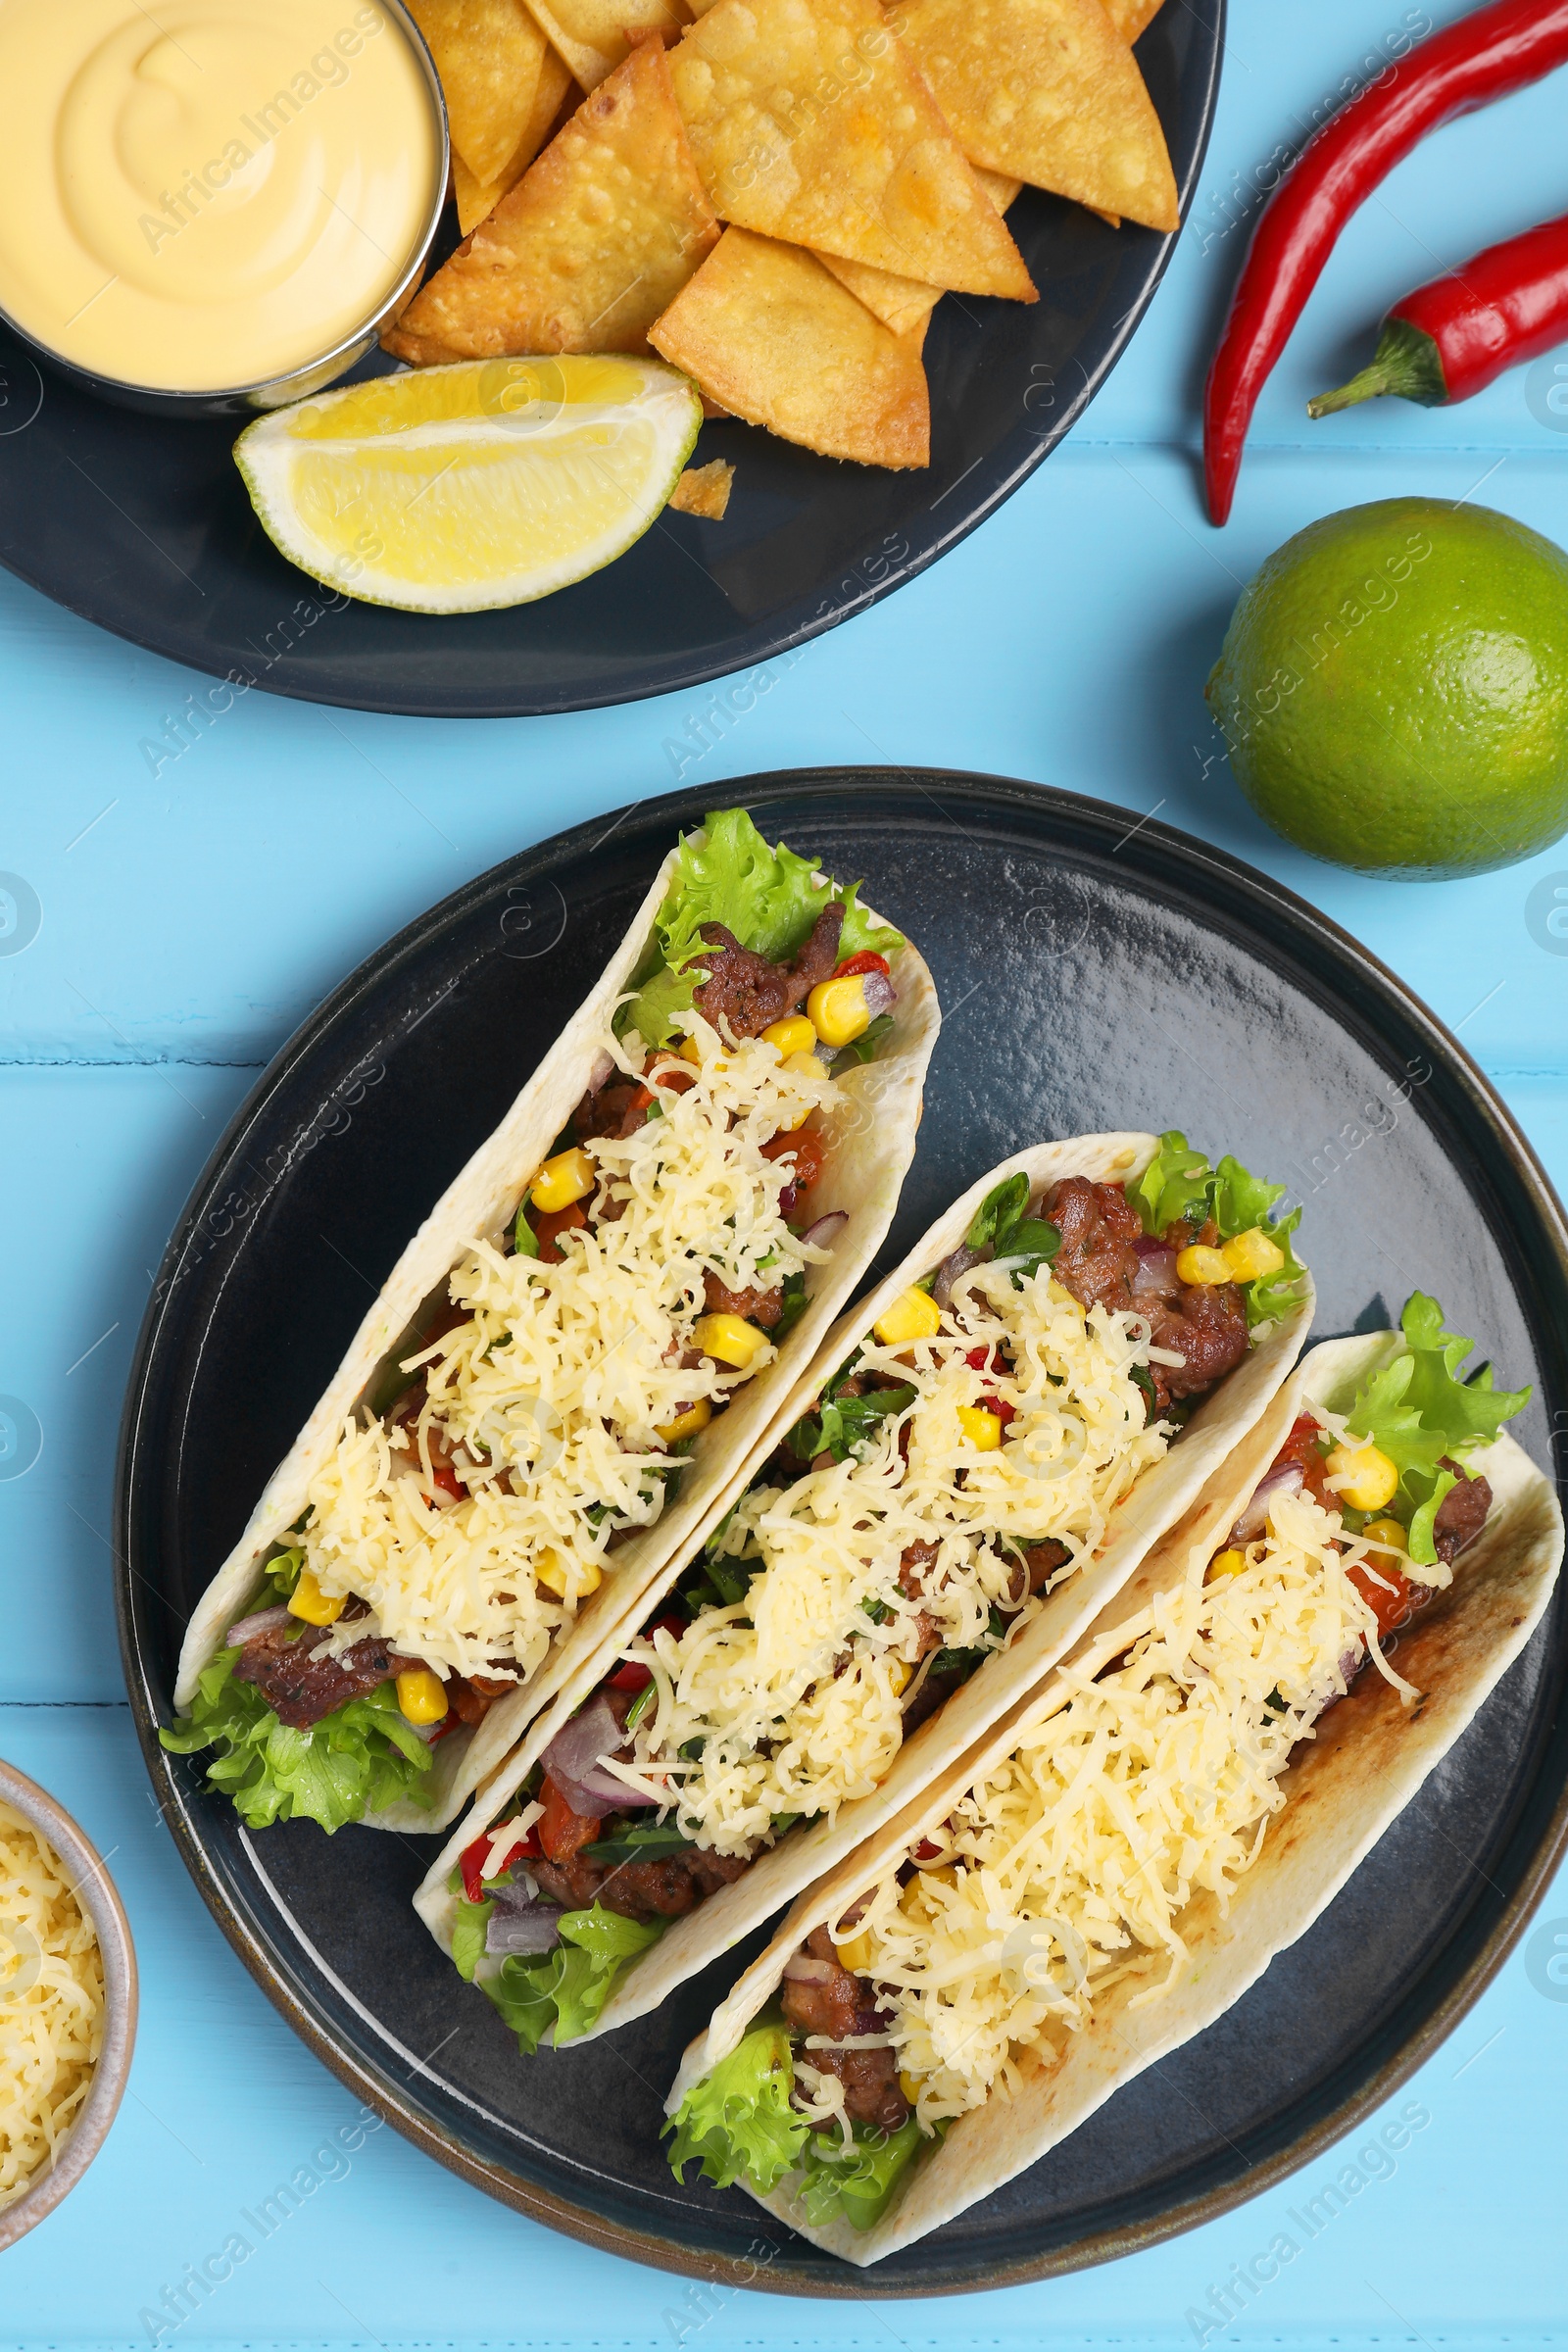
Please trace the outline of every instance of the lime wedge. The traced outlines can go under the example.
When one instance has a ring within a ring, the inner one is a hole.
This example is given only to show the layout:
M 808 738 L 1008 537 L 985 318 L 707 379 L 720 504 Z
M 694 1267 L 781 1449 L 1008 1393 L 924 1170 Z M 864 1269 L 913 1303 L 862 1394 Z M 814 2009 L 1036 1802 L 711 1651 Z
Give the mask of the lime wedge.
M 392 375 L 322 394 L 261 418 L 240 433 L 233 454 L 262 523 L 283 555 L 318 581 L 364 601 L 433 614 L 496 609 L 545 597 L 616 560 L 644 533 L 670 498 L 703 421 L 701 397 L 689 379 L 659 361 L 614 355 L 469 362 Z

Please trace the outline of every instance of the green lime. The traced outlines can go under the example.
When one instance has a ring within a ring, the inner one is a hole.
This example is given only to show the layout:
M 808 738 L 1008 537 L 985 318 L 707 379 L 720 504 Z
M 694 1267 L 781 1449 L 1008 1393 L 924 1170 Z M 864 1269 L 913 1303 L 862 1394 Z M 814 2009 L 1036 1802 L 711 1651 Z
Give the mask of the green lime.
M 1568 829 L 1568 555 L 1543 536 L 1499 513 L 1423 498 L 1398 498 L 1352 508 L 1310 525 L 1275 552 L 1241 597 L 1205 690 L 1243 792 L 1271 827 L 1315 857 L 1366 871 L 1406 878 L 1455 876 L 1496 868 L 1532 856 Z

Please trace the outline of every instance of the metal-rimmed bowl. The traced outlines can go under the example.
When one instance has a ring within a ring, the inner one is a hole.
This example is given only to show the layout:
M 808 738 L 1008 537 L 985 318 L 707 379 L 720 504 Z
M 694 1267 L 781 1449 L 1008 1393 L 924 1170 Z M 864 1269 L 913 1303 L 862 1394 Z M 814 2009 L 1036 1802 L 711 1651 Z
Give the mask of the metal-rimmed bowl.
M 52 2165 L 38 2174 L 21 2197 L 0 2211 L 0 2252 L 15 2243 L 53 2211 L 78 2181 L 106 2140 L 127 2083 L 138 2015 L 138 1975 L 130 1930 L 122 1902 L 94 1846 L 55 1799 L 24 1775 L 0 1760 L 0 1800 L 9 1804 L 48 1841 L 64 1865 L 76 1897 L 92 1921 L 103 1962 L 105 2009 L 102 2048 L 85 2102 Z
M 375 346 L 381 327 L 398 315 L 418 286 L 446 203 L 451 162 L 450 132 L 444 96 L 431 53 L 405 0 L 377 0 L 411 45 L 434 112 L 439 150 L 429 205 L 418 237 L 394 287 L 369 316 L 326 351 L 278 375 L 226 389 L 191 391 L 142 385 L 99 374 L 58 352 L 1 306 L 0 320 L 64 377 L 111 404 L 150 415 L 188 420 L 257 414 L 288 405 L 333 383 Z

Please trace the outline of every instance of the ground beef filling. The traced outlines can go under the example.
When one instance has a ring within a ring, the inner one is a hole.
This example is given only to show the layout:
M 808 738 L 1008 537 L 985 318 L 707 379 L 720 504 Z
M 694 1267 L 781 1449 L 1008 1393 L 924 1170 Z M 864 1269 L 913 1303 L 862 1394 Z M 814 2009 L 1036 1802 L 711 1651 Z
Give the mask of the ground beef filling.
M 830 2043 L 886 2032 L 888 2022 L 873 1983 L 843 1968 L 825 1926 L 812 1932 L 804 1948 L 804 1956 L 827 1974 L 808 1983 L 786 1976 L 781 1995 L 784 2016 L 798 2037 L 822 2036 Z M 845 2108 L 853 2122 L 891 2132 L 900 2129 L 910 2111 L 898 2081 L 896 2053 L 890 2048 L 837 2048 L 829 2046 L 801 2049 L 803 2062 L 837 2078 L 844 2087 Z
M 305 1732 L 355 1698 L 366 1695 L 393 1676 L 421 1662 L 398 1654 L 382 1636 L 370 1636 L 336 1654 L 312 1654 L 326 1642 L 323 1630 L 295 1620 L 257 1635 L 243 1645 L 233 1670 L 234 1679 L 255 1685 L 284 1727 Z
M 707 952 L 692 959 L 710 974 L 693 996 L 697 1008 L 715 1028 L 725 1021 L 735 1040 L 759 1036 L 776 1021 L 800 1009 L 812 988 L 831 977 L 836 965 L 844 917 L 843 904 L 834 902 L 823 907 L 793 964 L 779 964 L 743 947 L 725 927 L 713 922 L 701 927 Z
M 1043 1212 L 1063 1237 L 1052 1273 L 1081 1303 L 1149 1317 L 1152 1347 L 1181 1355 L 1182 1365 L 1150 1364 L 1156 1412 L 1174 1400 L 1200 1396 L 1239 1363 L 1248 1351 L 1249 1332 L 1243 1293 L 1239 1285 L 1188 1286 L 1177 1278 L 1169 1251 L 1194 1240 L 1218 1239 L 1208 1228 L 1196 1237 L 1185 1225 L 1172 1228 L 1160 1242 L 1152 1243 L 1123 1188 L 1072 1176 L 1054 1186 L 1046 1196 Z

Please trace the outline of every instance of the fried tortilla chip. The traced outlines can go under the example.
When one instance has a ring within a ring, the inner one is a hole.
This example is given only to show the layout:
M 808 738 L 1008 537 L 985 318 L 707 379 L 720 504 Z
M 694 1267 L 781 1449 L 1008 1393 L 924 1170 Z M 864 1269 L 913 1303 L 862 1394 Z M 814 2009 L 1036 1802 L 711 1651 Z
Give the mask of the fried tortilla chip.
M 1037 296 L 1021 257 L 908 57 L 888 29 L 876 0 L 715 0 L 671 53 L 671 76 L 693 148 L 715 211 L 728 222 L 931 284 L 1033 302 Z
M 831 254 L 818 254 L 825 267 L 897 335 L 910 332 L 933 310 L 944 290 Z M 978 169 L 975 174 L 1000 215 L 1004 213 L 1022 186 L 1020 180 Z
M 924 324 L 906 337 L 895 336 L 807 251 L 732 226 L 649 334 L 654 348 L 734 414 L 823 455 L 895 468 L 923 467 L 929 460 L 929 395 L 920 353 Z
M 410 0 L 411 10 L 432 55 L 445 96 L 454 154 L 477 182 L 497 178 L 521 141 L 528 124 L 548 43 L 523 0 Z
M 647 331 L 715 244 L 719 231 L 691 155 L 671 91 L 666 54 L 657 40 L 647 40 L 592 94 L 513 190 L 423 289 L 383 345 L 416 366 L 468 358 L 596 352 L 645 352 Z
M 735 470 L 734 465 L 721 460 L 715 460 L 704 466 L 686 468 L 679 478 L 667 504 L 670 509 L 714 520 L 723 520 L 729 501 Z
M 566 94 L 573 87 L 569 71 L 546 42 L 532 112 L 518 146 L 495 179 L 485 184 L 476 180 L 454 146 L 453 178 L 461 229 L 466 238 L 516 183 L 553 133 Z
M 640 41 L 652 35 L 667 44 L 677 39 L 690 20 L 683 0 L 527 0 L 533 14 L 557 51 L 585 89 L 595 89 Z
M 1163 0 L 1102 0 L 1115 29 L 1130 44 L 1135 42 L 1159 11 Z
M 1164 136 L 1132 53 L 1098 0 L 896 0 L 888 21 L 907 43 L 971 162 L 1165 231 L 1179 228 L 1176 191 Z

